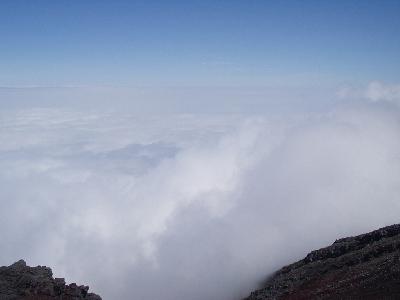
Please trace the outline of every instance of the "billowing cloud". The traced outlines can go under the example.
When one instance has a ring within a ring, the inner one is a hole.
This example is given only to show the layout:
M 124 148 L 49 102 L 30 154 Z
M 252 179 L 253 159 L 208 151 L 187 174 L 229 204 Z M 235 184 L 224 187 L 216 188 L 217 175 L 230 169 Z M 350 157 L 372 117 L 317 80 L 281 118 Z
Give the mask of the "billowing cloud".
M 0 194 L 2 231 L 0 264 L 8 264 L 22 257 L 32 264 L 45 264 L 53 267 L 56 276 L 66 276 L 69 281 L 86 282 L 106 299 L 213 299 L 218 300 L 241 299 L 271 272 L 294 259 L 301 258 L 308 251 L 325 245 L 337 238 L 397 222 L 400 211 L 398 196 L 400 192 L 400 111 L 365 103 L 357 107 L 338 108 L 323 112 L 261 116 L 247 115 L 177 115 L 145 116 L 36 109 L 18 110 L 1 115 L 0 140 Z

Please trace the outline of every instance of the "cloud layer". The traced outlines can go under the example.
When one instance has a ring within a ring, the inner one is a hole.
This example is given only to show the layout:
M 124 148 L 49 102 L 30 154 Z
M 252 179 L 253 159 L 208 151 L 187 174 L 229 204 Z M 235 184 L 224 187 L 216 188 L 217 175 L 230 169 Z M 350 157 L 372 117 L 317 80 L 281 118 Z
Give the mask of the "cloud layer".
M 124 114 L 95 113 L 41 109 L 17 110 L 1 115 L 0 134 L 0 193 L 2 233 L 0 264 L 8 264 L 22 257 L 32 264 L 52 265 L 57 276 L 66 276 L 68 280 L 86 282 L 106 299 L 213 299 L 217 300 L 240 299 L 278 267 L 302 256 L 309 250 L 327 245 L 337 238 L 397 222 L 400 211 L 398 196 L 400 192 L 400 110 L 369 103 L 354 107 L 344 107 L 318 113 L 280 114 L 275 116 L 179 115 L 138 117 Z M 382 99 L 372 92 L 374 99 Z
M 373 81 L 362 87 L 349 87 L 351 86 L 344 87 L 339 90 L 339 96 L 343 98 L 351 99 L 358 98 L 365 99 L 371 102 L 386 102 L 391 103 L 400 104 L 400 84 L 388 84 L 378 81 Z

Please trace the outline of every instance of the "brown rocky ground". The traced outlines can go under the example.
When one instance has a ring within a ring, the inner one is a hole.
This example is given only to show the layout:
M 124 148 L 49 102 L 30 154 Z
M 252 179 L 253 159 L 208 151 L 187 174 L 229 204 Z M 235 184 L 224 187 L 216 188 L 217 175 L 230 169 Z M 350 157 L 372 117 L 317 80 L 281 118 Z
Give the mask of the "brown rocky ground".
M 92 293 L 88 293 L 89 287 L 87 286 L 78 286 L 74 283 L 67 285 L 66 286 L 64 278 L 53 278 L 51 269 L 43 266 L 31 267 L 27 266 L 25 261 L 21 260 L 7 267 L 0 267 L 0 300 L 76 300 L 80 299 L 91 300 L 101 300 L 101 297 Z
M 344 238 L 336 241 L 330 246 L 310 253 L 302 260 L 284 267 L 269 278 L 263 288 L 252 293 L 246 300 L 257 300 L 274 299 L 291 300 L 314 299 L 400 299 L 400 224 L 390 226 L 365 234 L 353 237 Z

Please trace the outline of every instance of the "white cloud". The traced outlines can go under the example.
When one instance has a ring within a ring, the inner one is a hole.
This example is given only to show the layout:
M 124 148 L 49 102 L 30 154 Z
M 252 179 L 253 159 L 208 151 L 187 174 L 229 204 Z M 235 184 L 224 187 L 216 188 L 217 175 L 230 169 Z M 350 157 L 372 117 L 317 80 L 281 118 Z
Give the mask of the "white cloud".
M 384 84 L 381 82 L 375 81 L 376 82 L 371 82 L 368 86 L 365 94 L 368 99 L 372 101 L 383 101 L 396 102 L 400 102 L 400 84 L 394 85 L 390 85 Z
M 388 84 L 378 81 L 373 81 L 362 87 L 346 86 L 339 89 L 338 93 L 339 97 L 353 100 L 355 98 L 360 98 L 365 99 L 372 102 L 380 102 L 378 101 L 397 103 L 395 104 L 400 104 L 400 84 Z
M 0 139 L 0 195 L 2 232 L 0 264 L 8 264 L 22 257 L 30 263 L 51 265 L 57 276 L 88 284 L 106 299 L 159 299 L 240 299 L 270 272 L 294 259 L 301 258 L 307 251 L 323 246 L 339 237 L 358 233 L 398 221 L 400 206 L 397 197 L 400 191 L 400 126 L 398 110 L 376 109 L 376 105 L 365 104 L 357 108 L 338 108 L 333 112 L 267 117 L 209 115 L 138 116 L 82 113 L 56 110 L 27 110 L 1 116 Z

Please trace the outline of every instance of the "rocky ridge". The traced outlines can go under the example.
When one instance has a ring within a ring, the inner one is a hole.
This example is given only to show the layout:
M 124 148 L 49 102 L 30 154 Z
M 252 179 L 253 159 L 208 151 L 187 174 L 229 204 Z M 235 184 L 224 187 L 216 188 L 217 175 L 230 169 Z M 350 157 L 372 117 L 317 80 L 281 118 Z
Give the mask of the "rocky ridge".
M 246 300 L 259 300 L 274 299 L 291 300 L 314 299 L 400 299 L 400 223 L 354 237 L 343 238 L 335 241 L 332 245 L 309 253 L 304 259 L 282 268 L 269 278 L 262 289 L 253 292 Z
M 43 266 L 31 267 L 26 265 L 25 261 L 21 260 L 11 265 L 0 267 L 0 300 L 78 300 L 82 299 L 89 300 L 101 300 L 101 297 L 92 293 L 88 293 L 89 287 L 73 283 L 66 285 L 64 278 L 53 278 L 52 270 L 50 268 Z

